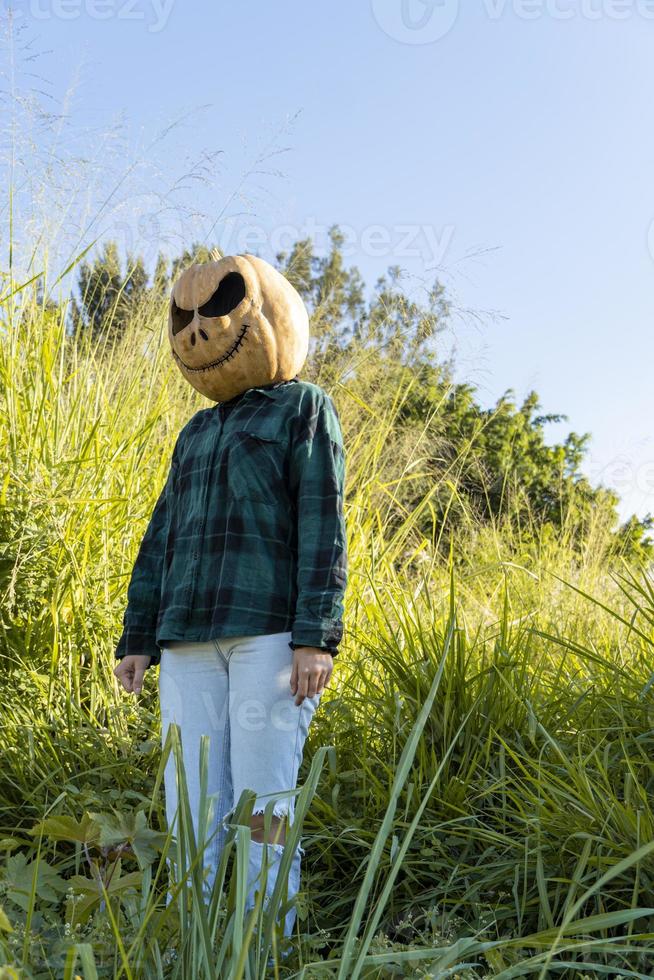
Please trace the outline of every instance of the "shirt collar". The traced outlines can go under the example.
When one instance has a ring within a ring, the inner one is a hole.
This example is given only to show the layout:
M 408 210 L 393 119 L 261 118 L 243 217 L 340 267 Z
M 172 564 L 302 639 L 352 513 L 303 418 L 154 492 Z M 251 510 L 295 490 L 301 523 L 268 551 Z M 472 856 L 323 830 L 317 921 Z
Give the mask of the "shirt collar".
M 218 402 L 213 407 L 214 409 L 221 405 L 230 406 L 237 403 L 251 392 L 255 391 L 260 392 L 268 397 L 274 398 L 274 392 L 278 389 L 284 386 L 292 383 L 299 382 L 300 378 L 297 374 L 291 379 L 278 382 L 266 385 L 256 386 L 249 388 L 230 399 L 222 402 Z

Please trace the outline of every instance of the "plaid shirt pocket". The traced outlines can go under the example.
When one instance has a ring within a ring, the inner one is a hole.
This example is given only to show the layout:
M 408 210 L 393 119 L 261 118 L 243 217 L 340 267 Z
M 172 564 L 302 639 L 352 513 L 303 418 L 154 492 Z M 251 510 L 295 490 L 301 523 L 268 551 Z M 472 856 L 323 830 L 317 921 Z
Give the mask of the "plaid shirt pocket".
M 238 430 L 231 433 L 227 474 L 228 494 L 239 499 L 248 500 L 279 506 L 280 502 L 288 498 L 288 491 L 286 483 L 287 461 L 287 446 L 282 439 L 275 438 L 250 430 Z

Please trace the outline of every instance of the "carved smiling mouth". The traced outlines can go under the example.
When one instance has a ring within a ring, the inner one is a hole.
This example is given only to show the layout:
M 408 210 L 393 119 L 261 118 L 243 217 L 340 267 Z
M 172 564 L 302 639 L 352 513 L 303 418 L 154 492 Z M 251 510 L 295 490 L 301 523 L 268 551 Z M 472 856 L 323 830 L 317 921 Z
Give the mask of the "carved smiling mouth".
M 186 364 L 179 356 L 175 350 L 173 350 L 173 355 L 182 366 L 188 371 L 194 373 L 201 373 L 215 368 L 220 366 L 237 354 L 242 344 L 249 326 L 248 324 L 243 324 L 242 328 L 233 345 L 222 355 L 217 359 L 205 365 L 198 367 L 193 367 Z

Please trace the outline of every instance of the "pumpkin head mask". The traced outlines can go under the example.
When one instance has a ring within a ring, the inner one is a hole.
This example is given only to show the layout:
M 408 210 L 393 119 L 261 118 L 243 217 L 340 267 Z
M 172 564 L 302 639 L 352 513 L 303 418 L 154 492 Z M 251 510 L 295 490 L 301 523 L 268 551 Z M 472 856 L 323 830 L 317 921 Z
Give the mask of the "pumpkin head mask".
M 246 254 L 190 266 L 174 283 L 169 307 L 168 334 L 174 358 L 183 375 L 195 389 L 214 401 L 225 401 L 251 388 L 289 380 L 301 369 L 308 352 L 309 324 L 307 311 L 297 291 L 277 270 L 260 258 Z

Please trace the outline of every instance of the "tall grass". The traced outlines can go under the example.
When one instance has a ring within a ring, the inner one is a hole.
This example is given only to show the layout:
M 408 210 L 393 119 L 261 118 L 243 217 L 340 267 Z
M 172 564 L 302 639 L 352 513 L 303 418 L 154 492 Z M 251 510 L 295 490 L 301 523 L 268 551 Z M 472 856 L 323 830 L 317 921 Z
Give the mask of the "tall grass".
M 600 514 L 583 556 L 535 525 L 522 536 L 506 524 L 480 527 L 470 515 L 447 555 L 437 531 L 424 531 L 434 493 L 460 500 L 456 461 L 438 486 L 425 479 L 433 422 L 408 432 L 397 423 L 407 389 L 381 390 L 378 363 L 366 356 L 323 379 L 308 364 L 304 375 L 327 385 L 338 406 L 347 446 L 347 514 L 350 568 L 345 635 L 334 678 L 309 731 L 293 831 L 306 850 L 296 933 L 288 956 L 273 917 L 283 904 L 283 875 L 271 909 L 244 914 L 244 861 L 249 835 L 246 798 L 235 818 L 211 899 L 202 899 L 201 858 L 186 803 L 182 806 L 177 848 L 165 830 L 161 789 L 162 763 L 154 670 L 139 702 L 123 696 L 111 672 L 134 554 L 167 471 L 175 435 L 192 413 L 207 404 L 178 374 L 169 353 L 160 306 L 136 308 L 128 335 L 111 348 L 66 335 L 65 312 L 9 280 L 0 307 L 0 438 L 4 463 L 0 493 L 1 742 L 0 747 L 0 953 L 7 977 L 445 977 L 654 976 L 654 707 L 652 703 L 653 586 L 646 574 L 605 562 L 606 526 Z M 407 481 L 424 482 L 424 495 L 408 510 L 401 491 Z

